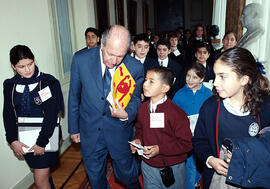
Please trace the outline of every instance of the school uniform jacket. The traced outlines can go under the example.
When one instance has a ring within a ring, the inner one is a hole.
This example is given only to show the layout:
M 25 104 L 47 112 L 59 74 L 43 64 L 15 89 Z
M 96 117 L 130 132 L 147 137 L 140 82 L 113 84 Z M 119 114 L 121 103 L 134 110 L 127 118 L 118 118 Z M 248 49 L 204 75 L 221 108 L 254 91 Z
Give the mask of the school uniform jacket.
M 155 67 L 158 67 L 159 65 L 157 61 L 147 56 L 146 57 L 144 63 L 143 63 L 145 75 L 146 75 L 147 71 Z
M 172 99 L 176 92 L 185 85 L 185 75 L 183 67 L 170 57 L 168 57 L 168 63 L 167 68 L 171 70 L 174 74 L 175 80 L 173 85 L 170 90 L 167 94 L 167 96 L 171 99 Z M 156 60 L 157 62 L 159 61 L 157 60 Z

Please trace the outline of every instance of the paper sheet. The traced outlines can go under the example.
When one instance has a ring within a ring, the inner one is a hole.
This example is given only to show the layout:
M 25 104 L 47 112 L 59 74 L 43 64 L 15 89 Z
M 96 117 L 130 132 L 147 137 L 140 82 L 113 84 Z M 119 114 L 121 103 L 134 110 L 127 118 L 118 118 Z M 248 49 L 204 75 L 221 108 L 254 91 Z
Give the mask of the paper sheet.
M 35 145 L 37 139 L 39 135 L 40 129 L 36 129 L 34 130 L 24 131 L 20 131 L 19 134 L 19 141 L 27 145 L 28 147 L 29 145 L 29 148 L 23 147 L 23 151 L 26 153 L 34 152 L 33 151 L 33 150 L 29 152 L 28 150 L 34 145 Z M 51 150 L 51 146 L 50 143 L 48 143 L 45 148 L 45 150 Z
M 145 156 L 143 153 L 143 149 L 147 149 L 145 147 L 139 144 L 134 143 L 129 141 L 129 143 L 138 148 L 137 153 L 141 156 L 142 156 L 147 159 L 149 159 L 149 157 Z
M 190 128 L 193 136 L 194 136 L 194 132 L 195 128 L 198 118 L 199 114 L 196 114 L 192 115 L 188 116 L 188 117 L 190 121 Z

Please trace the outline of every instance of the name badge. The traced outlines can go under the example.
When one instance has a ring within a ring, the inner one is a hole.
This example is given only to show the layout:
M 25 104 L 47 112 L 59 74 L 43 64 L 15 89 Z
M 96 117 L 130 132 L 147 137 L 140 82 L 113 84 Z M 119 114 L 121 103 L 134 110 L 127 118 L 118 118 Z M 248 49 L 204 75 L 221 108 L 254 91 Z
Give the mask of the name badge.
M 150 113 L 150 128 L 164 128 L 164 113 Z
M 46 87 L 38 92 L 42 102 L 44 102 L 50 98 L 52 97 L 52 96 L 49 86 Z
M 173 53 L 176 55 L 174 56 L 179 56 L 181 54 L 179 50 L 175 50 Z

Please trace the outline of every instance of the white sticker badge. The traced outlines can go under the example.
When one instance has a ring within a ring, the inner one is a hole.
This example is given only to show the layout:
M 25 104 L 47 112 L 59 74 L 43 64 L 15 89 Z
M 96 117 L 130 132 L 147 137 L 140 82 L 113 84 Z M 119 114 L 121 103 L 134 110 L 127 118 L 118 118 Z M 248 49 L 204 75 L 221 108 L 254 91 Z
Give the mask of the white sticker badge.
M 44 88 L 38 92 L 40 97 L 42 101 L 43 102 L 44 102 L 50 98 L 52 97 L 52 96 L 49 86 L 48 86 Z
M 150 113 L 150 128 L 164 128 L 164 113 Z
M 179 50 L 175 50 L 173 53 L 176 55 L 174 56 L 179 56 L 181 54 Z

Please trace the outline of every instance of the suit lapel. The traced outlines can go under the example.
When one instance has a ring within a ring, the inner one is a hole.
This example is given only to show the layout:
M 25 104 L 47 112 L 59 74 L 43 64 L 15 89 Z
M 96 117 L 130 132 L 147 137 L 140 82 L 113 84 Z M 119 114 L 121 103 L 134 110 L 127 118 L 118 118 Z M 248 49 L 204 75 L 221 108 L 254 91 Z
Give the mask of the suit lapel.
M 100 58 L 100 48 L 98 48 L 98 50 L 96 52 L 95 56 L 96 56 L 94 60 L 97 60 L 95 61 L 94 61 L 90 59 L 89 62 L 89 66 L 90 70 L 89 70 L 91 74 L 92 78 L 95 82 L 94 82 L 96 85 L 97 90 L 101 92 L 102 94 L 103 92 L 103 87 L 102 74 Z
M 171 68 L 169 69 L 173 70 L 173 67 L 169 57 L 168 58 L 168 64 L 167 68 Z

